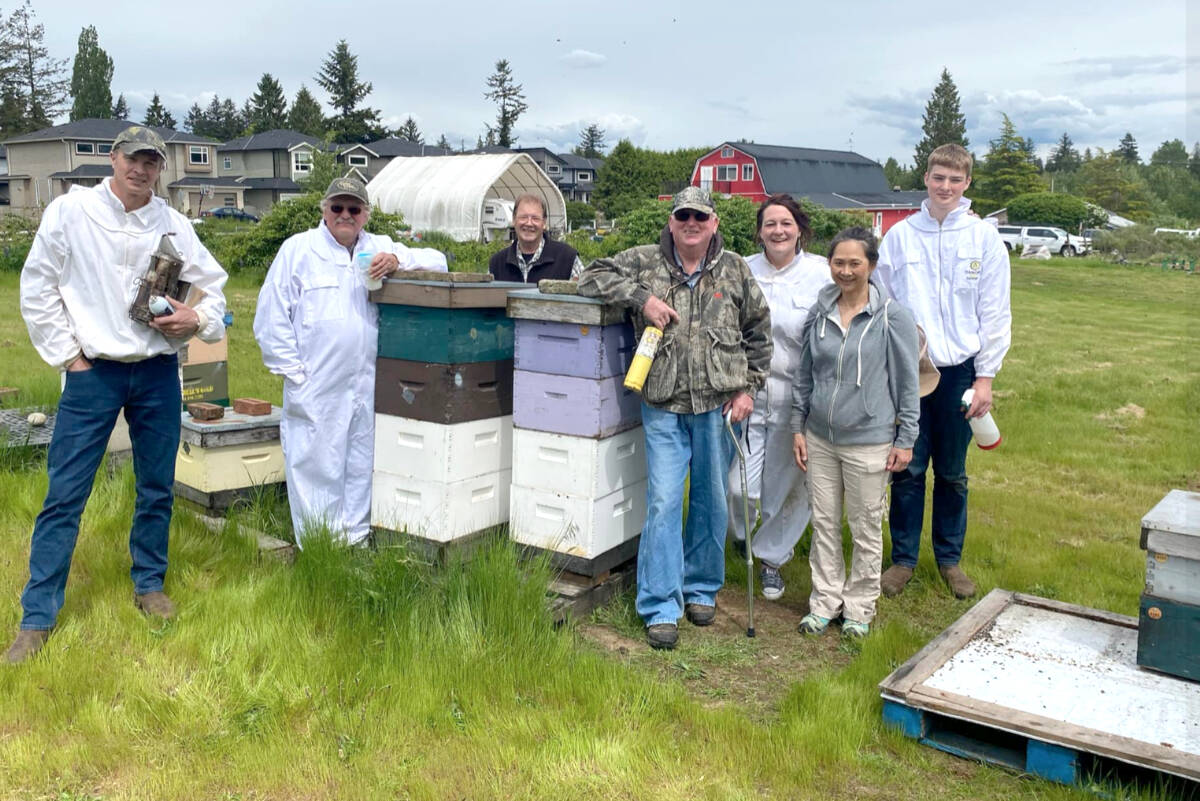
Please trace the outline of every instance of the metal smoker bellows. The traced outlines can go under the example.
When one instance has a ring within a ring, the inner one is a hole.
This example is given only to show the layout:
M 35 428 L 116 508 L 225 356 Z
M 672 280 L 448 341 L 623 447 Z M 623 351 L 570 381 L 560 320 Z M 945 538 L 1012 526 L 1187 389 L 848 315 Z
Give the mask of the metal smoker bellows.
M 180 302 L 186 302 L 186 298 L 191 286 L 191 282 L 179 280 L 179 276 L 184 266 L 182 257 L 173 245 L 168 235 L 162 235 L 157 249 L 151 256 L 149 265 L 145 276 L 138 280 L 138 292 L 129 309 L 129 318 L 147 325 L 155 316 L 149 308 L 149 300 L 151 296 L 158 295 L 169 296 Z

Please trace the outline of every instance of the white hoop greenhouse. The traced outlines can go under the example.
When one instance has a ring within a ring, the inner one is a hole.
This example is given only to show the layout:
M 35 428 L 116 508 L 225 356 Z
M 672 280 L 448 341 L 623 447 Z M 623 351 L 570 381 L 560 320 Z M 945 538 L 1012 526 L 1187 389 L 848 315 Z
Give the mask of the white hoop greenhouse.
M 490 201 L 514 201 L 520 194 L 529 193 L 542 197 L 548 209 L 548 228 L 562 231 L 566 226 L 565 202 L 560 190 L 526 153 L 393 158 L 368 184 L 368 191 L 373 204 L 390 213 L 400 212 L 415 232 L 440 231 L 460 241 L 478 240 L 485 237 L 484 227 L 507 227 L 511 222 L 511 208 L 503 225 L 497 224 L 499 206 L 485 210 Z

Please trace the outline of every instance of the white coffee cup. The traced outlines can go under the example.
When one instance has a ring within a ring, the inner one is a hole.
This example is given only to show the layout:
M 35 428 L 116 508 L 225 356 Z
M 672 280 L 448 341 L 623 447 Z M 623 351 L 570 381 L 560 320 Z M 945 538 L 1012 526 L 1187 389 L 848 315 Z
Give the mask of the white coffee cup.
M 377 253 L 366 251 L 362 251 L 355 255 L 356 264 L 361 276 L 364 286 L 369 290 L 377 290 L 383 287 L 383 278 L 372 278 L 369 273 L 371 264 Z

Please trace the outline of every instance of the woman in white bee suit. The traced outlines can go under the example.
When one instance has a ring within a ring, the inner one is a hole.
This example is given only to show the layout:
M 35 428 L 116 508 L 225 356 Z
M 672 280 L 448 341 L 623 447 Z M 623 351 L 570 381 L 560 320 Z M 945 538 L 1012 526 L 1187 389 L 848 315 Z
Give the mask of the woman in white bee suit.
M 268 370 L 285 377 L 281 438 L 285 457 L 288 495 L 296 541 L 322 527 L 351 545 L 364 542 L 369 533 L 371 482 L 374 458 L 374 398 L 379 310 L 369 300 L 363 274 L 354 264 L 359 253 L 374 253 L 369 270 L 371 278 L 380 278 L 401 269 L 446 269 L 445 257 L 436 251 L 409 249 L 387 237 L 362 231 L 371 211 L 365 184 L 351 177 L 333 180 L 322 202 L 322 222 L 316 228 L 291 237 L 281 246 L 259 294 L 254 330 Z
M 800 357 L 805 319 L 821 288 L 831 281 L 826 258 L 803 251 L 812 236 L 808 217 L 790 195 L 776 194 L 764 201 L 757 213 L 757 234 L 764 250 L 746 259 L 770 306 L 773 352 L 768 380 L 756 398 L 746 431 L 748 493 L 752 501 L 759 501 L 762 523 L 753 538 L 753 555 L 761 561 L 759 580 L 764 597 L 774 600 L 782 596 L 785 588 L 779 568 L 792 558 L 794 549 L 809 522 L 811 514 L 804 476 L 793 459 L 790 421 L 792 397 L 792 373 Z M 740 479 L 733 471 L 741 470 L 735 461 L 730 475 L 729 533 L 744 554 L 745 540 Z

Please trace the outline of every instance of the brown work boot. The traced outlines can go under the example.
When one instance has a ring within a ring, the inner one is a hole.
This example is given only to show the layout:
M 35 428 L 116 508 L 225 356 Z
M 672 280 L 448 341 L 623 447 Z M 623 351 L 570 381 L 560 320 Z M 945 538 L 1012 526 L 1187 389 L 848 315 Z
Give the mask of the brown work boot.
M 957 599 L 967 599 L 973 597 L 977 591 L 976 585 L 957 564 L 948 566 L 940 566 L 939 571 Z
M 134 599 L 135 605 L 146 614 L 166 620 L 172 618 L 175 614 L 175 606 L 163 591 L 154 591 L 140 595 L 135 594 Z
M 914 572 L 913 568 L 894 564 L 881 575 L 881 589 L 883 594 L 888 597 L 895 597 L 901 594 L 907 584 L 913 576 Z
M 50 633 L 49 630 L 39 629 L 21 629 L 5 655 L 5 660 L 11 664 L 17 664 L 25 661 L 37 653 L 43 646 L 47 640 Z

